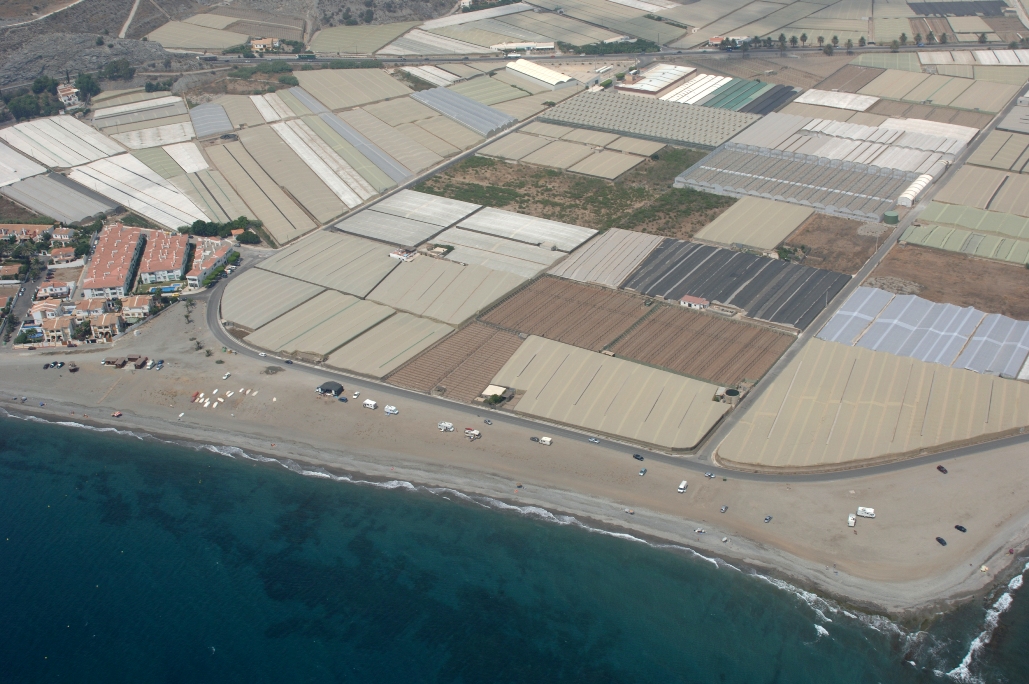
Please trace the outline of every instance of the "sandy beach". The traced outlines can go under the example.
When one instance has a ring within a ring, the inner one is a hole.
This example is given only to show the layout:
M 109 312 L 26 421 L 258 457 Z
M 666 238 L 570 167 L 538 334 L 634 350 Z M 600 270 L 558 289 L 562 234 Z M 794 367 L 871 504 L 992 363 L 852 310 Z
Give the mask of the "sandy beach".
M 397 480 L 487 496 L 517 507 L 536 507 L 610 530 L 686 546 L 703 555 L 738 562 L 857 607 L 902 618 L 919 618 L 951 602 L 979 595 L 1003 578 L 1029 535 L 1029 505 L 1023 493 L 1029 484 L 1025 442 L 1005 443 L 954 460 L 941 456 L 950 473 L 945 476 L 926 463 L 875 475 L 855 471 L 814 479 L 735 475 L 707 479 L 684 458 L 633 460 L 630 446 L 559 438 L 548 448 L 528 440 L 548 430 L 507 415 L 408 394 L 366 381 L 345 382 L 347 393 L 379 401 L 376 412 L 315 394 L 320 375 L 295 365 L 270 374 L 264 360 L 225 353 L 205 327 L 205 302 L 199 302 L 187 323 L 183 304 L 176 305 L 115 344 L 62 351 L 4 351 L 0 359 L 0 406 L 12 414 L 101 425 L 203 444 L 222 445 L 379 480 Z M 118 370 L 100 365 L 103 357 L 135 353 L 166 360 L 163 371 Z M 215 410 L 190 401 L 194 393 L 215 391 L 226 400 Z M 847 515 L 859 506 L 874 507 L 877 517 L 847 528 Z M 81 370 L 43 369 L 44 361 L 75 361 Z M 483 439 L 471 443 L 460 435 L 465 425 L 482 429 Z M 444 420 L 455 423 L 455 433 L 440 433 L 435 425 Z M 386 416 L 381 408 L 388 403 L 398 405 L 400 416 Z M 690 481 L 685 494 L 675 491 L 682 478 Z M 934 541 L 938 535 L 947 539 L 946 548 Z

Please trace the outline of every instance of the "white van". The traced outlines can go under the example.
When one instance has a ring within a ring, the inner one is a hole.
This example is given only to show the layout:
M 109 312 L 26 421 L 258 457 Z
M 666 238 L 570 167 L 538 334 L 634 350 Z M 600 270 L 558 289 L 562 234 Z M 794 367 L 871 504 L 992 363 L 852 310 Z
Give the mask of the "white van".
M 861 517 L 870 518 L 875 518 L 875 512 L 873 508 L 861 507 L 857 507 L 857 515 Z
M 552 444 L 552 438 L 548 437 L 541 437 L 539 440 L 539 444 L 548 446 Z
M 678 487 L 678 493 L 683 493 L 687 490 L 688 484 L 686 480 L 682 480 Z
M 374 409 L 373 410 L 377 408 L 377 402 L 370 399 L 366 399 L 363 403 L 363 407 L 370 409 Z

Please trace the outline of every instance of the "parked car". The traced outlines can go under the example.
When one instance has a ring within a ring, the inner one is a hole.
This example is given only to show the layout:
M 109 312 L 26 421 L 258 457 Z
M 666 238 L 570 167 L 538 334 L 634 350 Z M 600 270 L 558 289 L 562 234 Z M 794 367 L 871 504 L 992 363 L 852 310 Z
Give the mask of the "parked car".
M 644 461 L 644 457 L 642 455 L 638 454 L 633 454 L 633 458 L 639 461 Z
M 56 368 L 60 369 L 64 367 L 66 363 L 62 362 L 57 362 L 56 367 Z
M 728 507 L 727 505 L 723 505 L 720 510 L 721 513 L 725 513 L 728 509 Z
M 947 541 L 943 538 L 938 536 L 937 538 L 936 536 L 936 541 L 942 546 L 947 546 Z
M 764 522 L 766 523 L 770 523 L 772 519 L 772 517 L 773 516 L 769 515 L 764 518 Z
M 51 365 L 49 363 L 45 363 L 43 366 L 43 370 L 50 369 Z
M 265 357 L 268 355 L 264 352 L 260 352 L 262 353 L 259 353 L 259 357 Z
M 715 475 L 714 474 L 710 472 L 706 472 L 703 476 L 710 479 L 714 479 Z
M 967 533 L 967 529 L 964 526 L 960 525 L 955 525 L 955 529 L 963 533 Z
M 539 442 L 539 438 L 535 436 L 531 436 L 533 437 L 530 437 L 530 440 L 534 442 Z
M 288 359 L 284 361 L 286 362 L 284 363 L 292 365 L 293 363 L 293 361 Z
M 484 419 L 484 424 L 488 425 L 492 425 L 493 424 L 491 420 L 489 419 Z
M 337 400 L 343 403 L 347 403 L 348 401 L 347 397 L 343 396 L 340 396 Z
M 645 476 L 647 472 L 647 470 L 646 468 L 642 468 L 639 472 L 639 476 Z
M 948 470 L 942 465 L 938 465 L 937 468 L 938 471 L 944 474 L 948 474 Z
M 399 411 L 395 406 L 391 405 L 386 405 L 384 408 L 385 413 L 388 415 L 398 415 Z
M 600 440 L 596 438 L 592 437 L 590 437 L 587 441 L 593 444 L 599 444 Z
M 226 372 L 222 377 L 223 381 L 224 380 L 228 379 L 231 375 L 231 373 L 230 372 Z

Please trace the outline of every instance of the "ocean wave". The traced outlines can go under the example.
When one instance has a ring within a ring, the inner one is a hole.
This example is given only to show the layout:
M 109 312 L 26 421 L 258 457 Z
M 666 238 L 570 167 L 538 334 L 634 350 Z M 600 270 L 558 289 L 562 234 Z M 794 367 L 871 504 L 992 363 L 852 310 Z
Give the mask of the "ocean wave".
M 828 631 L 823 627 L 815 622 L 814 627 L 819 638 L 824 637 L 829 637 L 830 635 Z
M 990 641 L 1000 621 L 1001 616 L 1010 608 L 1014 600 L 1014 593 L 1023 586 L 1023 574 L 1029 570 L 1029 562 L 1023 568 L 1022 572 L 1011 579 L 1007 585 L 1006 590 L 987 611 L 984 621 L 984 627 L 980 633 L 971 643 L 968 651 L 958 666 L 945 674 L 951 678 L 960 682 L 978 683 L 984 680 L 973 672 L 973 666 L 983 649 Z

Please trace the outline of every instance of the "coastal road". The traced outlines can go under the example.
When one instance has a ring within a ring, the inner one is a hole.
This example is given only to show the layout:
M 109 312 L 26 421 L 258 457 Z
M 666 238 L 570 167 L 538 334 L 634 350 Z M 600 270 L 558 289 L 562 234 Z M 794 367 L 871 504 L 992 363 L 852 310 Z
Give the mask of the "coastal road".
M 244 258 L 245 262 L 231 277 L 223 278 L 207 290 L 193 297 L 207 303 L 206 324 L 219 343 L 239 354 L 269 365 L 275 365 L 310 376 L 312 386 L 332 379 L 345 385 L 348 395 L 358 389 L 365 397 L 373 390 L 378 401 L 397 405 L 403 418 L 405 406 L 415 402 L 427 406 L 438 407 L 442 404 L 449 406 L 455 428 L 473 426 L 483 431 L 483 440 L 489 440 L 489 427 L 481 422 L 487 417 L 495 423 L 524 428 L 526 441 L 532 435 L 546 435 L 554 438 L 554 446 L 548 447 L 560 455 L 562 440 L 585 441 L 592 433 L 550 424 L 504 411 L 470 405 L 442 398 L 433 397 L 344 372 L 298 361 L 290 364 L 270 353 L 261 358 L 260 351 L 233 337 L 223 328 L 220 316 L 220 303 L 227 283 L 244 271 L 257 265 L 271 254 L 249 249 Z M 989 443 L 883 465 L 845 471 L 802 475 L 751 473 L 723 468 L 693 458 L 672 455 L 602 437 L 598 449 L 610 455 L 611 451 L 625 453 L 626 463 L 640 465 L 630 457 L 635 454 L 681 469 L 685 480 L 709 471 L 719 477 L 753 481 L 778 482 L 808 482 L 837 481 L 924 467 L 928 476 L 935 472 L 934 466 L 939 463 L 1013 444 L 1029 444 L 1029 433 Z M 436 429 L 435 425 L 426 425 L 427 431 Z

